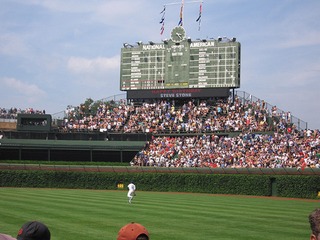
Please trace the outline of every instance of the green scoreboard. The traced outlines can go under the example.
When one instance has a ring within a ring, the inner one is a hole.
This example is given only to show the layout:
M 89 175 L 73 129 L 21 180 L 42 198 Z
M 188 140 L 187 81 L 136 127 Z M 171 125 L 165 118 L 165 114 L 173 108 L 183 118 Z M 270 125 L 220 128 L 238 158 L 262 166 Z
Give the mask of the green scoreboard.
M 121 51 L 120 82 L 120 90 L 124 91 L 168 89 L 227 88 L 240 88 L 240 43 L 234 39 L 227 39 L 223 38 L 213 39 L 193 40 L 186 38 L 184 29 L 181 27 L 175 27 L 171 33 L 171 38 L 160 43 L 156 43 L 150 42 L 146 44 L 142 43 L 135 45 L 125 44 Z

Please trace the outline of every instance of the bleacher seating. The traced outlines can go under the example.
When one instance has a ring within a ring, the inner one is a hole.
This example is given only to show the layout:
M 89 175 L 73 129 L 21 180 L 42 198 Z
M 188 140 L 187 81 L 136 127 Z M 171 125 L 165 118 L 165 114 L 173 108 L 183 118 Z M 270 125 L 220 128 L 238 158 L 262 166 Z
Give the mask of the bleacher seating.
M 234 168 L 279 168 L 283 167 L 296 168 L 314 167 L 319 168 L 320 148 L 320 130 L 300 129 L 291 122 L 292 117 L 290 112 L 279 112 L 275 105 L 269 110 L 265 101 L 243 101 L 240 97 L 225 99 L 189 99 L 167 100 L 154 100 L 139 102 L 114 101 L 106 102 L 99 102 L 97 106 L 82 104 L 78 107 L 67 109 L 65 119 L 59 130 L 63 132 L 95 131 L 117 133 L 144 133 L 153 134 L 153 139 L 134 158 L 130 163 L 134 166 L 183 167 L 211 167 Z M 8 111 L 2 109 L 1 116 L 14 117 L 19 111 L 15 109 Z M 38 111 L 29 110 L 30 114 Z

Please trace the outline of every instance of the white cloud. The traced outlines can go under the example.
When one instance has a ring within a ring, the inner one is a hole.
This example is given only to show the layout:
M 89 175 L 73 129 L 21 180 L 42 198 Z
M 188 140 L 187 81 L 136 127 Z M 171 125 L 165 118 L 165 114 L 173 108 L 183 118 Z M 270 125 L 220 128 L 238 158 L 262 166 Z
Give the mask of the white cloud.
M 3 34 L 5 35 L 0 35 L 0 54 L 11 56 L 22 55 L 20 54 L 25 53 L 27 52 L 27 48 L 21 38 L 21 35 L 20 37 L 14 34 Z
M 136 17 L 136 13 L 143 12 L 143 5 L 145 8 L 146 4 L 142 1 L 138 1 L 133 4 L 132 1 L 127 0 L 125 1 L 107 1 L 96 9 L 96 15 L 97 19 L 106 23 L 110 23 L 111 22 L 114 24 L 118 24 L 122 26 L 128 24 L 129 24 L 137 21 L 131 21 L 129 17 L 128 16 L 134 17 L 136 19 L 144 16 L 143 15 L 137 16 Z M 118 19 L 119 21 L 116 20 Z
M 311 46 L 319 45 L 320 43 L 320 31 L 312 31 L 296 33 L 294 32 L 290 32 L 288 31 L 287 37 L 285 37 L 282 43 L 280 43 L 279 47 L 290 48 L 298 47 Z
M 144 5 L 148 3 L 148 1 L 138 1 L 133 4 L 131 0 L 113 0 L 103 1 L 97 0 L 93 1 L 69 0 L 68 1 L 62 0 L 54 0 L 56 1 L 48 0 L 30 0 L 28 1 L 21 1 L 21 4 L 28 4 L 33 5 L 40 6 L 50 11 L 55 12 L 65 12 L 74 13 L 79 12 L 77 13 L 91 12 L 105 19 L 108 18 L 109 20 L 117 18 L 121 19 L 121 17 L 127 17 L 129 13 L 134 13 L 138 10 Z
M 78 57 L 70 57 L 67 64 L 67 68 L 72 72 L 77 74 L 86 73 L 98 73 L 105 72 L 109 70 L 113 70 L 118 68 L 119 66 L 120 56 L 115 56 L 110 58 L 97 57 L 99 58 L 90 59 Z
M 85 1 L 71 0 L 66 1 L 62 0 L 54 0 L 56 1 L 48 0 L 34 0 L 24 1 L 24 0 L 20 2 L 20 3 L 32 5 L 37 5 L 47 9 L 51 11 L 60 12 L 87 12 L 93 9 L 96 5 L 91 3 L 93 2 L 89 1 Z
M 46 96 L 46 92 L 41 89 L 36 85 L 23 82 L 14 78 L 10 78 L 4 77 L 5 78 L 0 78 L 0 82 L 2 86 L 2 87 L 6 88 L 11 89 L 11 94 L 14 95 L 24 95 L 28 100 L 26 101 L 30 102 L 34 102 Z
M 275 29 L 275 33 L 279 38 L 280 41 L 278 46 L 288 48 L 300 47 L 309 46 L 320 45 L 320 34 L 319 25 L 315 19 L 317 19 L 319 13 L 315 6 L 306 4 L 305 6 L 301 7 L 295 8 L 291 11 L 285 16 L 276 24 L 272 23 L 272 25 Z

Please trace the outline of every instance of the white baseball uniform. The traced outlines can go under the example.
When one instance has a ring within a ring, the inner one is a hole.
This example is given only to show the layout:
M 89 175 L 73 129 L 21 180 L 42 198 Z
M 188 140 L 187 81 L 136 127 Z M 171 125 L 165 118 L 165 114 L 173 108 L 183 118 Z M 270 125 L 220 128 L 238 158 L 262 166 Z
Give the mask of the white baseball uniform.
M 130 204 L 135 194 L 136 187 L 134 183 L 131 182 L 128 186 L 128 193 L 127 195 L 129 199 L 129 202 Z

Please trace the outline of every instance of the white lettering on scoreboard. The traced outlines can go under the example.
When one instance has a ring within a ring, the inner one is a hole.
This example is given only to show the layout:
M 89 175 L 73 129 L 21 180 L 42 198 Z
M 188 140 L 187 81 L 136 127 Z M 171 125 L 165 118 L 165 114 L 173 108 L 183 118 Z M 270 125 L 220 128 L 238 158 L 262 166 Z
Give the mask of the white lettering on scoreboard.
M 156 44 L 154 45 L 143 45 L 142 48 L 144 50 L 165 50 L 165 48 L 164 44 Z
M 177 97 L 175 98 L 186 97 L 192 97 L 192 94 L 190 93 L 168 93 L 166 94 L 160 94 L 160 97 L 163 98 L 172 98 Z
M 211 47 L 215 46 L 215 43 L 212 41 L 209 41 L 205 42 L 192 42 L 190 45 L 191 48 L 196 48 L 209 46 Z

